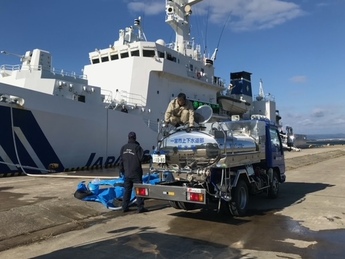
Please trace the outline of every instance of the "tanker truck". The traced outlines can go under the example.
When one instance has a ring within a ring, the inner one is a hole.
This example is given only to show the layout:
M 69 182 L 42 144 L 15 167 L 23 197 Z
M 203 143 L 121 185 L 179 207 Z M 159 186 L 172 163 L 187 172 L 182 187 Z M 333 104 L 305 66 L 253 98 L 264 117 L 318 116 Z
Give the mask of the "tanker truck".
M 152 162 L 150 172 L 159 173 L 160 177 L 159 183 L 154 185 L 144 184 L 134 184 L 137 197 L 165 200 L 169 202 L 172 207 L 182 210 L 191 210 L 203 208 L 212 209 L 219 212 L 226 211 L 235 216 L 246 216 L 250 195 L 263 194 L 273 199 L 278 196 L 280 184 L 286 181 L 283 145 L 278 128 L 273 122 L 261 115 L 252 115 L 248 120 L 242 120 L 235 116 L 230 120 L 219 120 L 219 118 L 213 118 L 212 110 L 209 106 L 205 105 L 195 111 L 195 120 L 199 126 L 190 128 L 183 126 L 172 129 L 162 126 L 156 150 L 152 154 Z

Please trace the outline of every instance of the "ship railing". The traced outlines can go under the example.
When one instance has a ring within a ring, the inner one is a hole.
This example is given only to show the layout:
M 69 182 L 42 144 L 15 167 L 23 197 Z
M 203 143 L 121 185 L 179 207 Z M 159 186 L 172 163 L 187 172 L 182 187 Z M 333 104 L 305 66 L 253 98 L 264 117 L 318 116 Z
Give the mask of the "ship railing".
M 103 89 L 102 88 L 101 93 L 103 99 L 103 103 L 107 104 L 106 108 L 112 109 L 116 109 L 120 108 L 125 109 L 141 109 L 142 112 L 147 111 L 145 106 L 146 104 L 146 99 L 142 96 L 143 95 L 130 93 L 126 91 L 116 89 L 116 93 L 114 98 L 113 95 L 112 91 Z
M 209 77 L 201 75 L 200 72 L 192 71 L 188 68 L 187 69 L 187 76 L 201 81 L 206 82 L 210 82 L 211 80 L 210 81 Z
M 58 75 L 71 77 L 83 79 L 87 79 L 87 76 L 83 74 L 78 74 L 75 72 L 74 71 L 70 71 L 62 69 L 57 69 L 53 68 L 51 71 L 54 75 Z
M 264 101 L 275 101 L 275 97 L 269 93 L 270 94 L 266 94 L 262 99 Z M 254 95 L 254 99 L 256 99 L 262 97 L 261 95 Z
M 4 70 L 9 71 L 13 71 L 20 70 L 21 66 L 22 65 L 10 65 L 4 64 L 6 65 L 1 65 L 0 70 L 2 71 Z
M 200 61 L 202 60 L 201 47 L 200 45 L 196 45 L 195 46 L 194 41 L 184 41 L 184 45 L 185 53 L 183 53 L 187 56 L 191 56 L 190 57 L 195 60 Z M 166 47 L 170 49 L 175 50 L 176 43 L 172 42 L 165 45 Z
M 139 94 L 131 93 L 127 91 L 123 90 L 117 90 L 115 96 L 115 100 L 127 105 L 133 106 L 137 106 L 144 107 L 146 104 L 146 98 Z
M 1 65 L 0 70 L 3 71 L 16 71 L 23 70 L 36 71 L 40 71 L 44 70 L 42 66 L 43 65 L 34 66 L 29 64 L 19 65 L 10 65 L 4 64 L 6 65 Z M 72 77 L 76 78 L 87 79 L 86 75 L 80 74 L 78 74 L 72 71 L 68 71 L 61 69 L 59 69 L 59 70 L 54 68 L 49 71 L 55 75 L 59 75 Z
M 101 89 L 101 94 L 104 98 L 103 97 L 103 102 L 108 104 L 112 103 L 113 98 L 113 94 L 112 91 L 103 89 Z
M 10 76 L 11 74 L 11 72 L 18 71 L 40 71 L 42 70 L 42 66 L 41 65 L 35 66 L 33 66 L 29 64 L 20 65 L 18 64 L 16 65 L 3 65 L 0 67 L 1 75 L 4 76 Z M 6 72 L 10 72 L 9 74 Z
M 35 66 L 28 64 L 20 65 L 16 64 L 18 65 L 3 65 L 1 66 L 1 70 L 14 71 L 25 70 L 36 71 L 40 71 L 42 70 L 42 66 L 41 65 Z
M 224 90 L 226 89 L 225 85 L 225 80 L 219 77 L 213 76 L 213 80 L 208 77 L 207 75 L 205 76 L 199 71 L 190 70 L 190 68 L 188 67 L 186 68 L 187 72 L 187 76 L 192 78 L 197 79 L 201 81 L 212 83 L 214 85 L 219 86 L 224 88 Z
M 213 83 L 218 86 L 223 87 L 225 87 L 225 80 L 222 79 L 222 78 L 215 76 L 214 75 L 213 81 L 214 81 Z

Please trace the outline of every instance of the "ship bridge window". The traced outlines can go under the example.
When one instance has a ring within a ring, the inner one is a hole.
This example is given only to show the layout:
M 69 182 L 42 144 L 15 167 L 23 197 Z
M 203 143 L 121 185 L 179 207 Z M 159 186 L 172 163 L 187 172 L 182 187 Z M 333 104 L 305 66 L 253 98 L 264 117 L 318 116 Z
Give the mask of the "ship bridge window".
M 129 57 L 129 53 L 128 52 L 124 52 L 120 54 L 121 58 L 122 60 L 122 58 L 126 58 Z
M 160 58 L 164 58 L 165 57 L 164 52 L 162 52 L 158 51 L 158 57 Z
M 155 55 L 155 51 L 153 50 L 143 50 L 143 56 L 146 57 L 154 57 Z
M 167 60 L 169 60 L 175 62 L 176 62 L 176 57 L 173 57 L 171 54 L 167 53 Z
M 133 50 L 135 51 L 131 51 L 131 56 L 140 56 L 139 50 Z
M 118 54 L 111 54 L 111 60 L 117 60 L 119 58 Z
M 194 70 L 193 65 L 194 64 L 190 64 L 189 66 L 189 70 L 192 71 Z
M 107 56 L 103 56 L 102 58 L 101 56 L 101 61 L 104 62 L 105 62 L 109 61 L 109 57 Z
M 99 58 L 93 58 L 92 60 L 92 64 L 96 64 L 100 63 L 100 62 Z

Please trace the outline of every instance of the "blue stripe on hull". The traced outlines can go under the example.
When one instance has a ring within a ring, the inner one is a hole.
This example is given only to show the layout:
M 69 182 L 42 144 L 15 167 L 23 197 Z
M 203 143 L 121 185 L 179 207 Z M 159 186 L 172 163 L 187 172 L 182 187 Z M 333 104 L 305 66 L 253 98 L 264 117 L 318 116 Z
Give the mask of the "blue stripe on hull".
M 11 121 L 11 112 L 9 107 L 0 106 L 0 117 L 2 122 L 1 124 L 0 145 L 10 159 L 15 164 L 22 164 L 23 166 L 38 167 L 33 159 L 37 156 L 45 169 L 49 169 L 49 164 L 54 163 L 60 164 L 56 170 L 63 171 L 64 169 L 63 165 L 44 134 L 37 122 L 31 111 L 21 109 L 13 108 L 13 126 L 19 128 L 22 132 L 26 140 L 35 152 L 36 156 L 34 154 L 30 154 L 16 134 L 15 135 L 15 139 L 19 158 L 19 162 L 16 155 L 12 134 Z M 12 173 L 19 170 L 14 170 L 13 167 L 0 163 L 0 173 Z M 39 171 L 31 169 L 24 169 L 28 173 L 39 173 Z M 6 158 L 0 156 L 0 160 L 7 163 Z

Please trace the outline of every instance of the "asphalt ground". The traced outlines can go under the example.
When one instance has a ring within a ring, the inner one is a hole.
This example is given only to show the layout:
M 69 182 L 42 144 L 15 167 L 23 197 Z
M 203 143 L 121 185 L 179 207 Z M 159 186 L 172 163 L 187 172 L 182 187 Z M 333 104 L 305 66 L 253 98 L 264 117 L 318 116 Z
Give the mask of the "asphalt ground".
M 215 212 L 199 211 L 186 212 L 173 209 L 165 201 L 146 200 L 147 213 L 137 214 L 134 207 L 131 212 L 124 214 L 120 211 L 110 211 L 99 203 L 81 201 L 73 197 L 77 184 L 82 180 L 88 181 L 93 179 L 95 173 L 106 176 L 117 175 L 117 171 L 80 172 L 58 177 L 37 177 L 21 176 L 0 178 L 0 258 L 132 258 L 140 256 L 142 258 L 317 258 L 344 258 L 345 250 L 342 244 L 345 240 L 345 195 L 343 191 L 345 187 L 345 176 L 342 167 L 345 161 L 345 146 L 323 147 L 325 148 L 306 149 L 299 152 L 286 152 L 287 182 L 281 185 L 280 198 L 268 201 L 262 197 L 254 197 L 251 202 L 250 215 L 241 219 L 216 214 Z

